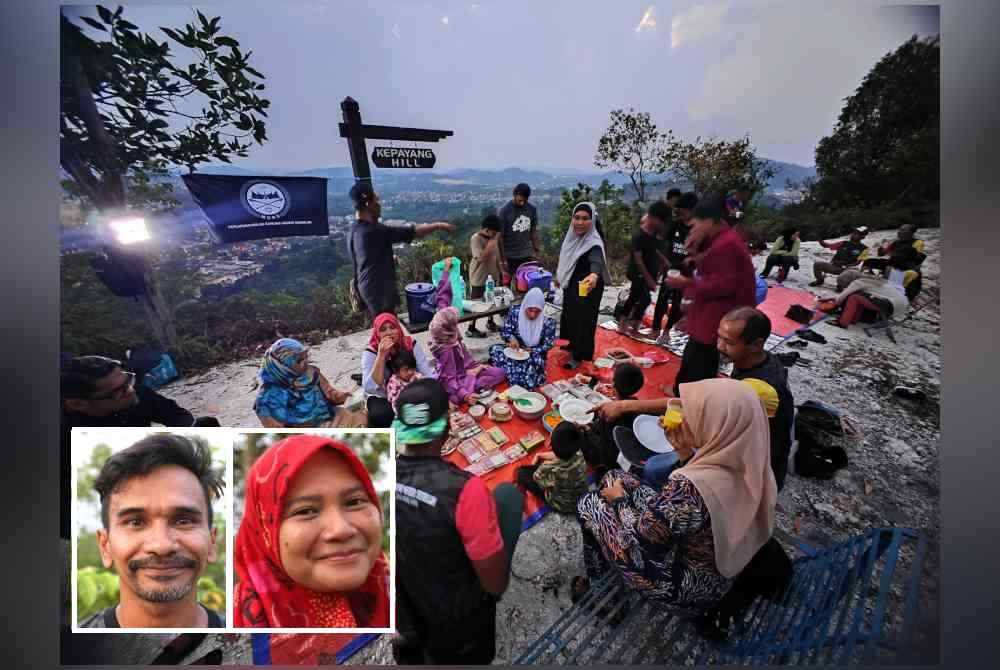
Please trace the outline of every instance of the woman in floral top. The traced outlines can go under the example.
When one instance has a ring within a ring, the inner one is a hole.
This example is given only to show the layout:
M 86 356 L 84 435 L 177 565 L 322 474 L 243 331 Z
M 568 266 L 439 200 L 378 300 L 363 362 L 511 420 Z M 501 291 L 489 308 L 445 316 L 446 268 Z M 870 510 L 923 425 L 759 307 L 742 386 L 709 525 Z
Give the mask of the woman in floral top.
M 509 382 L 529 389 L 533 389 L 546 383 L 546 365 L 547 355 L 554 343 L 556 331 L 556 321 L 543 315 L 544 305 L 544 296 L 541 290 L 536 287 L 529 290 L 519 306 L 511 308 L 501 329 L 503 343 L 493 345 L 490 349 L 491 363 L 505 371 Z M 507 347 L 524 350 L 530 355 L 526 360 L 514 360 L 506 356 L 503 350 Z
M 636 477 L 616 469 L 603 477 L 600 493 L 587 493 L 577 505 L 584 536 L 584 556 L 588 579 L 574 579 L 574 594 L 587 590 L 589 580 L 598 579 L 612 567 L 620 572 L 626 584 L 646 597 L 686 613 L 697 613 L 715 606 L 729 589 L 735 578 L 770 537 L 773 529 L 776 486 L 770 466 L 768 421 L 758 396 L 750 387 L 731 379 L 715 379 L 679 385 L 684 417 L 681 426 L 668 432 L 669 440 L 687 464 L 673 472 L 660 491 L 642 484 Z

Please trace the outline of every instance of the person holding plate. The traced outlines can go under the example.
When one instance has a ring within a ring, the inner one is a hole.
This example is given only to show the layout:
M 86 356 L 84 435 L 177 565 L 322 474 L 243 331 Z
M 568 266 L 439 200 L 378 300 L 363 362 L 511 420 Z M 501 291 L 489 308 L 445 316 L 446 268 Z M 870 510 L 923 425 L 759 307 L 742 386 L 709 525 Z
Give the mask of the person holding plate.
M 520 305 L 510 308 L 501 330 L 503 343 L 493 345 L 490 349 L 490 357 L 493 365 L 504 370 L 510 384 L 533 389 L 546 383 L 546 366 L 547 356 L 554 343 L 556 332 L 556 323 L 554 319 L 544 316 L 544 294 L 537 286 L 528 291 Z M 515 356 L 507 356 L 510 349 Z
M 770 463 L 768 422 L 757 393 L 749 384 L 728 379 L 713 379 L 679 385 L 682 410 L 678 421 L 666 423 L 667 438 L 685 465 L 673 471 L 660 490 L 643 484 L 638 477 L 615 469 L 602 478 L 599 492 L 586 493 L 579 501 L 577 509 L 583 533 L 586 577 L 576 577 L 571 583 L 571 596 L 576 602 L 590 589 L 590 583 L 613 569 L 618 571 L 629 588 L 673 610 L 691 614 L 701 613 L 717 606 L 742 571 L 773 534 L 777 490 Z
M 571 358 L 563 367 L 574 370 L 581 361 L 593 360 L 598 314 L 605 286 L 611 282 L 603 238 L 596 206 L 591 202 L 581 202 L 574 207 L 571 224 L 562 243 L 556 275 L 556 286 L 563 288 L 563 308 L 560 325 L 560 336 L 570 342 L 566 347 L 570 352 Z
M 475 402 L 475 394 L 499 385 L 505 378 L 504 369 L 490 365 L 477 363 L 464 343 L 459 327 L 459 313 L 452 305 L 452 287 L 449 278 L 451 259 L 447 258 L 444 264 L 444 271 L 437 287 L 436 300 L 436 312 L 429 325 L 430 349 L 437 363 L 438 372 L 437 377 L 448 393 L 450 401 L 457 405 L 463 403 L 471 405 Z

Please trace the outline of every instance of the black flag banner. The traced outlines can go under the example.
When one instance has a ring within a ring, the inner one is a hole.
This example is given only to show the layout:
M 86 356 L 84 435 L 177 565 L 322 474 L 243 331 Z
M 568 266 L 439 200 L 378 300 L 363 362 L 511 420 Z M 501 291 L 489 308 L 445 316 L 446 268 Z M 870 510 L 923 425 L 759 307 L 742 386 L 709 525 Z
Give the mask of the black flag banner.
M 249 177 L 195 173 L 181 176 L 195 201 L 208 218 L 215 237 L 222 242 L 235 242 L 276 237 L 328 235 L 326 179 L 314 177 Z

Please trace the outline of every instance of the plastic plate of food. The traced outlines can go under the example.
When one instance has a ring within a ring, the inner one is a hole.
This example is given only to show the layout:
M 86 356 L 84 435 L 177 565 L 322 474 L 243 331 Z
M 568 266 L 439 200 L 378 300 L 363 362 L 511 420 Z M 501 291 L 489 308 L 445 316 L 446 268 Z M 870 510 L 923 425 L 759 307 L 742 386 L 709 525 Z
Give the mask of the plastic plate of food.
M 563 418 L 557 410 L 552 410 L 543 415 L 542 422 L 547 431 L 551 433 L 559 423 L 563 422 Z
M 598 368 L 610 368 L 615 365 L 615 361 L 609 358 L 602 357 L 594 360 L 594 365 Z
M 515 349 L 511 347 L 504 347 L 504 353 L 506 357 L 512 360 L 519 361 L 527 360 L 530 356 L 528 351 L 521 349 Z
M 564 419 L 572 422 L 578 425 L 586 425 L 593 421 L 593 406 L 588 402 L 575 398 L 566 400 L 559 405 L 559 413 Z

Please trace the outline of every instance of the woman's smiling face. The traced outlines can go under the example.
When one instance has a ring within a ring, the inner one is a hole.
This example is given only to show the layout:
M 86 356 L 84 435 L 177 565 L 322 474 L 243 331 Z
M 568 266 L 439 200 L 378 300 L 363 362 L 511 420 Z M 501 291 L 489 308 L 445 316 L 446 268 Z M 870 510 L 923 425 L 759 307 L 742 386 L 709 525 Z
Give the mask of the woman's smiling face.
M 364 583 L 381 552 L 382 516 L 377 506 L 370 500 L 362 482 L 354 473 L 344 458 L 331 450 L 322 450 L 310 459 L 292 479 L 283 504 L 279 538 L 280 556 L 285 572 L 297 583 L 316 592 L 347 592 L 358 588 Z

